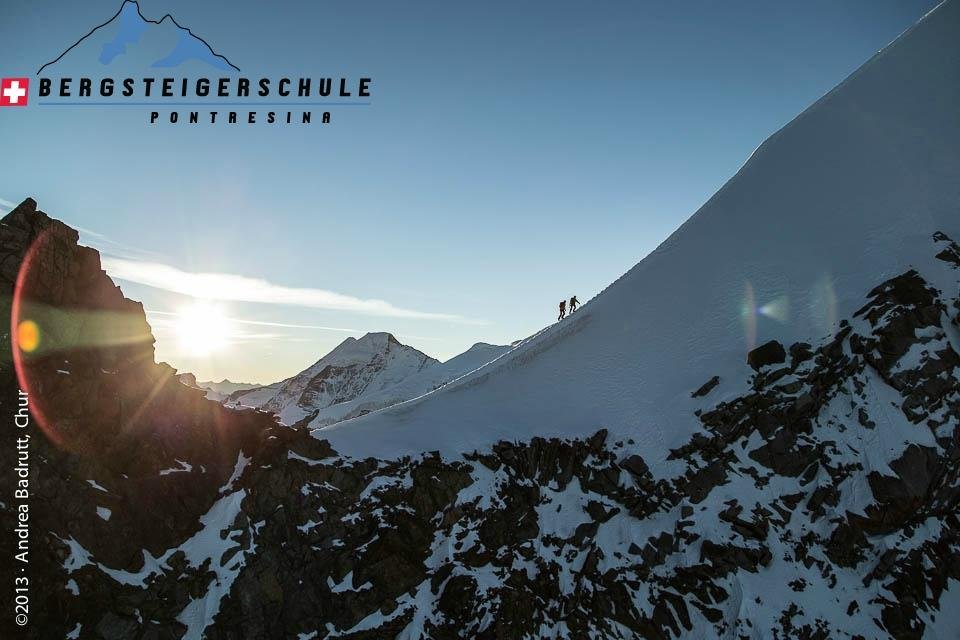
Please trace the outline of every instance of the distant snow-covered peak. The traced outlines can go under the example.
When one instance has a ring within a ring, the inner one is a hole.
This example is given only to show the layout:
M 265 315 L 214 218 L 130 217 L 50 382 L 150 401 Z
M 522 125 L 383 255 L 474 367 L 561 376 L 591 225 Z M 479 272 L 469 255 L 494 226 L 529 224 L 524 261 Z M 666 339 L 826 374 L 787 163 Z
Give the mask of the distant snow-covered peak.
M 315 412 L 364 396 L 376 394 L 425 369 L 440 364 L 437 360 L 397 340 L 392 334 L 385 332 L 370 332 L 359 338 L 349 337 L 305 370 L 287 380 L 243 394 L 232 394 L 228 403 L 257 407 L 275 413 L 286 424 L 293 424 Z

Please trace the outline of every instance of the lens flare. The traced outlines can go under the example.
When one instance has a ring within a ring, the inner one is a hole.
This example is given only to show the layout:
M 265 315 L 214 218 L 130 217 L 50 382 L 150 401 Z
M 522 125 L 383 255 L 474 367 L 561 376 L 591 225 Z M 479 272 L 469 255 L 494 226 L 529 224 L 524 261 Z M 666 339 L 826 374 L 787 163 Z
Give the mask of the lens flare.
M 25 253 L 16 278 L 10 312 L 10 328 L 14 369 L 20 389 L 31 397 L 30 412 L 34 422 L 54 445 L 66 450 L 81 451 L 90 429 L 77 429 L 75 398 L 60 391 L 70 384 L 60 370 L 77 353 L 84 353 L 83 358 L 89 358 L 91 351 L 100 350 L 108 352 L 106 359 L 115 364 L 133 368 L 141 362 L 153 362 L 153 337 L 139 307 L 134 305 L 120 305 L 111 309 L 91 309 L 65 304 L 43 276 L 45 272 L 41 266 L 60 259 L 63 252 L 62 239 L 57 226 L 51 226 L 39 233 Z
M 752 350 L 756 345 L 757 323 L 756 317 L 757 313 L 755 302 L 754 290 L 752 285 L 748 280 L 745 285 L 744 297 L 741 308 L 741 318 L 743 323 L 746 341 L 748 350 Z
M 763 305 L 758 309 L 758 313 L 764 316 L 777 321 L 781 323 L 785 323 L 789 321 L 789 298 L 786 296 L 782 296 L 770 302 Z
M 40 343 L 40 329 L 36 322 L 32 320 L 25 320 L 20 322 L 17 328 L 17 345 L 23 351 L 29 353 L 34 352 L 38 347 Z
M 830 335 L 838 329 L 837 305 L 837 299 L 833 283 L 833 278 L 825 272 L 813 286 L 810 296 L 811 315 L 818 329 L 825 335 Z

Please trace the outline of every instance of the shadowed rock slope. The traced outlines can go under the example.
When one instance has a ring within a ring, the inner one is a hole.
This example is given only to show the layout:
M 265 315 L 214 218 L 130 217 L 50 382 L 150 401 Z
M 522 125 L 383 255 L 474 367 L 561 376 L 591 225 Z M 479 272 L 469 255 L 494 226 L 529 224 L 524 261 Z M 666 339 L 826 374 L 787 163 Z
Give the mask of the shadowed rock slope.
M 91 588 L 83 598 L 72 598 L 64 563 L 72 548 L 82 548 L 105 567 L 129 571 L 143 570 L 146 557 L 159 556 L 202 528 L 198 517 L 210 510 L 234 470 L 239 452 L 255 452 L 274 420 L 260 413 L 230 411 L 179 383 L 171 366 L 154 363 L 153 339 L 140 304 L 127 299 L 101 269 L 97 251 L 77 245 L 78 232 L 36 210 L 36 203 L 29 198 L 0 221 L 0 283 L 5 323 L 17 290 L 14 326 L 39 336 L 26 339 L 33 351 L 16 350 L 19 367 L 15 367 L 10 330 L 4 331 L 0 372 L 0 403 L 8 443 L 0 454 L 5 495 L 2 499 L 3 530 L 13 530 L 21 500 L 13 500 L 14 468 L 21 460 L 29 469 L 29 565 L 12 560 L 15 537 L 3 535 L 4 562 L 0 564 L 7 583 L 13 585 L 13 572 L 30 577 L 33 614 L 29 630 L 37 637 L 64 637 L 84 615 L 92 615 L 86 596 L 110 597 L 111 580 Z M 19 409 L 25 391 L 32 419 L 27 429 L 16 429 L 12 417 Z M 29 435 L 29 446 L 23 453 L 14 448 L 16 438 Z M 103 624 L 105 632 L 119 638 L 109 620 Z

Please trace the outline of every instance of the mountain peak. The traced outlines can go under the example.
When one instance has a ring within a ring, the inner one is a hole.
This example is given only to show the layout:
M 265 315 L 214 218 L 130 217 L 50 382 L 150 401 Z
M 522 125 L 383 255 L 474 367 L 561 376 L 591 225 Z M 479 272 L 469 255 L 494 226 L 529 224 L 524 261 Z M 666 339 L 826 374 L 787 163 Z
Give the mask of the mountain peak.
M 392 333 L 385 332 L 369 332 L 359 338 L 349 337 L 309 367 L 293 377 L 259 391 L 240 397 L 242 402 L 276 413 L 285 424 L 294 424 L 312 412 L 370 395 L 374 395 L 425 369 L 438 365 L 439 361 L 410 346 L 401 344 Z
M 0 221 L 4 226 L 18 227 L 36 234 L 40 232 L 61 234 L 72 242 L 77 242 L 79 238 L 79 233 L 61 221 L 50 218 L 46 213 L 38 209 L 38 204 L 33 198 L 27 197 L 18 205 L 9 211 Z M 47 232 L 51 228 L 55 228 L 54 232 Z
M 357 341 L 359 342 L 382 343 L 390 344 L 388 343 L 401 344 L 394 335 L 388 332 L 368 332 Z
M 38 206 L 37 201 L 30 197 L 26 197 L 20 204 L 16 206 L 13 210 L 21 210 L 25 212 L 36 212 Z
M 374 358 L 396 350 L 419 354 L 423 359 L 434 360 L 418 350 L 402 343 L 392 334 L 386 332 L 368 332 L 359 338 L 349 337 L 309 368 L 306 372 L 315 371 L 328 365 L 343 365 L 353 363 L 369 362 Z

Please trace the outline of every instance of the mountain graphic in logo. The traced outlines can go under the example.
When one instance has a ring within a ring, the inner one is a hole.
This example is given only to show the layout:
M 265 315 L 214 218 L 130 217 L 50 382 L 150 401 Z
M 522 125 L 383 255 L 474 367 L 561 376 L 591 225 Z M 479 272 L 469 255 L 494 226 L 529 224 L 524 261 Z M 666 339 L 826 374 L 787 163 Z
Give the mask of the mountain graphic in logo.
M 125 0 L 117 11 L 110 19 L 94 28 L 54 59 L 46 63 L 37 72 L 37 76 L 47 67 L 56 63 L 67 57 L 85 60 L 95 57 L 101 64 L 114 66 L 120 61 L 125 61 L 135 67 L 172 68 L 188 62 L 211 66 L 224 71 L 241 71 L 223 55 L 218 53 L 202 38 L 187 28 L 182 26 L 168 13 L 158 20 L 151 20 L 144 16 L 136 0 Z

